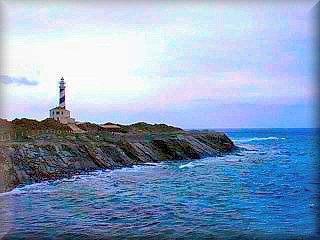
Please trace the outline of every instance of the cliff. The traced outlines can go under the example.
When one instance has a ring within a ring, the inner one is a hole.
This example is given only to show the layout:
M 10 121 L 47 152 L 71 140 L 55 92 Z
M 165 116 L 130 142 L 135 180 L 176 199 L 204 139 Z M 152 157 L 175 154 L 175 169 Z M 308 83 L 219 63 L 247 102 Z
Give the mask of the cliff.
M 210 132 L 189 132 L 180 130 L 173 132 L 143 133 L 142 134 L 134 133 L 106 133 L 102 132 L 93 134 L 44 135 L 17 141 L 2 142 L 0 148 L 0 192 L 8 191 L 21 184 L 26 184 L 72 176 L 81 172 L 102 169 L 110 169 L 137 164 L 142 164 L 167 160 L 196 159 L 208 156 L 215 156 L 227 153 L 233 150 L 234 146 L 231 140 L 224 133 Z

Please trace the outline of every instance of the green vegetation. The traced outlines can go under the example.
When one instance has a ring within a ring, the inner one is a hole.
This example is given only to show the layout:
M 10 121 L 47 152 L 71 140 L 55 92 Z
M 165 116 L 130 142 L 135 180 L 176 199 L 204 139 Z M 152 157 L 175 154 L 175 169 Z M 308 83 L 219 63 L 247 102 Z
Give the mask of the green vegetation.
M 183 131 L 182 129 L 164 124 L 150 124 L 143 122 L 139 122 L 128 126 L 130 130 L 136 131 L 149 132 L 172 132 Z
M 177 137 L 185 132 L 182 129 L 164 124 L 151 124 L 140 122 L 129 125 L 122 125 L 109 122 L 101 125 L 89 122 L 77 124 L 78 127 L 85 131 L 82 133 L 73 132 L 69 126 L 49 118 L 42 121 L 31 119 L 21 118 L 23 119 L 15 119 L 11 122 L 0 118 L 0 138 L 1 136 L 3 141 L 13 140 L 17 142 L 22 142 L 36 140 L 55 140 L 64 141 L 69 140 L 76 143 L 92 141 L 99 142 L 119 143 L 118 142 L 124 139 L 130 139 L 130 141 L 138 141 L 151 142 L 154 138 L 163 139 L 168 139 Z
M 42 121 L 40 121 L 29 119 L 24 118 L 20 119 L 16 119 L 11 122 L 11 126 L 14 130 L 18 130 L 18 129 L 23 131 L 28 130 L 53 130 L 58 131 L 56 130 L 65 131 L 71 131 L 71 129 L 66 125 L 62 124 L 57 121 L 56 121 L 53 119 L 48 118 Z

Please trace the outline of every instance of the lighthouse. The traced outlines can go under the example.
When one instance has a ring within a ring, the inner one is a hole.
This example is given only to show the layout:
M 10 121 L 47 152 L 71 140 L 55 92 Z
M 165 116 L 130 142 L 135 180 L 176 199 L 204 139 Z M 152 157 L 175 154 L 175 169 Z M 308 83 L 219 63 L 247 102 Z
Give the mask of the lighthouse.
M 60 95 L 59 100 L 59 107 L 66 109 L 65 108 L 65 84 L 63 76 L 60 81 L 59 90 Z
M 52 118 L 64 124 L 70 124 L 75 123 L 75 119 L 74 118 L 70 118 L 70 111 L 66 109 L 66 104 L 65 97 L 66 91 L 65 93 L 66 86 L 63 76 L 60 80 L 59 85 L 59 105 L 56 107 L 52 109 L 50 109 L 49 114 L 50 118 Z

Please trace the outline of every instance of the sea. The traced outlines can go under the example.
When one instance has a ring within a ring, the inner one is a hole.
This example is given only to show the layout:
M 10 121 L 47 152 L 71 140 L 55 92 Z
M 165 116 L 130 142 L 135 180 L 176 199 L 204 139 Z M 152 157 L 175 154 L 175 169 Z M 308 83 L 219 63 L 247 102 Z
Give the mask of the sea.
M 239 148 L 233 153 L 219 157 L 209 157 L 198 160 L 170 161 L 112 170 L 97 171 L 66 179 L 21 186 L 9 192 L 0 194 L 0 239 L 162 239 L 320 239 L 318 224 L 319 210 L 319 129 L 223 129 Z

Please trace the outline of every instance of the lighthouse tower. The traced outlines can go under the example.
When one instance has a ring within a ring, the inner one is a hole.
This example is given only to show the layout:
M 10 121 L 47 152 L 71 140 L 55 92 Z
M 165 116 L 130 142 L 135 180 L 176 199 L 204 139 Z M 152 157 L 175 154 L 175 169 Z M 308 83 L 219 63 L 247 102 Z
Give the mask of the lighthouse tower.
M 50 109 L 49 115 L 50 113 L 50 118 L 52 118 L 64 124 L 70 124 L 75 123 L 75 119 L 74 118 L 70 118 L 70 111 L 66 109 L 65 96 L 65 89 L 66 87 L 65 82 L 63 76 L 60 80 L 59 85 L 59 106 L 52 109 Z
M 59 107 L 66 109 L 65 108 L 65 84 L 63 76 L 60 81 L 59 92 L 60 92 L 59 103 Z

